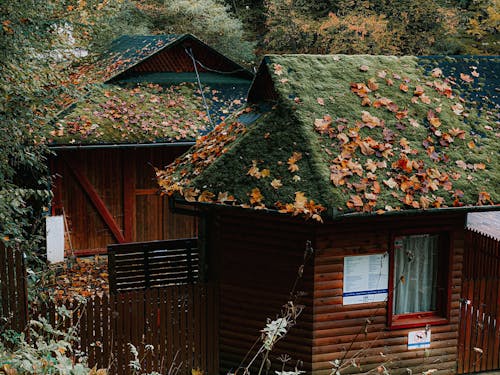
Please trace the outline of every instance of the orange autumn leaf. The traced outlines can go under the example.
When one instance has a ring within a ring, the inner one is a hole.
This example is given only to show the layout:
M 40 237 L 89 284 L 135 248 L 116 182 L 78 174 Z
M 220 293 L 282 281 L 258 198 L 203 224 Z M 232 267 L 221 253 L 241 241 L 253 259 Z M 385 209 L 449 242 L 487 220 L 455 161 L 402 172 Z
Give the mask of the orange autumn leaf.
M 250 203 L 253 204 L 260 204 L 262 201 L 264 197 L 263 196 L 261 193 L 259 188 L 253 188 L 250 195 Z
M 435 68 L 431 71 L 431 75 L 436 78 L 437 78 L 441 77 L 443 73 L 442 74 L 442 70 L 439 68 Z
M 473 82 L 474 80 L 474 78 L 470 77 L 470 75 L 462 73 L 460 73 L 460 77 L 464 82 L 469 83 Z
M 235 201 L 235 200 L 234 196 L 228 194 L 230 193 L 226 192 L 223 192 L 225 193 L 219 192 L 217 199 L 218 202 L 223 203 L 227 202 L 231 202 Z
M 457 137 L 460 139 L 465 139 L 465 136 L 466 134 L 464 130 L 457 128 L 451 128 L 449 131 L 449 132 L 452 136 Z
M 183 192 L 184 199 L 189 202 L 194 202 L 196 201 L 196 197 L 199 195 L 200 191 L 197 189 L 191 188 L 187 188 L 189 189 L 185 189 Z
M 294 208 L 297 210 L 303 210 L 307 202 L 307 198 L 304 193 L 299 191 L 300 192 L 295 192 L 295 197 Z
M 283 67 L 279 64 L 273 64 L 274 72 L 275 74 L 279 76 L 283 74 Z
M 270 183 L 273 188 L 276 189 L 280 189 L 278 188 L 282 187 L 282 183 L 280 179 L 275 179 Z
M 375 79 L 376 78 L 372 78 L 368 80 L 368 85 L 367 85 L 370 90 L 374 91 L 378 90 L 379 86 Z
M 362 119 L 363 123 L 369 127 L 369 128 L 373 128 L 377 126 L 381 126 L 382 123 L 380 119 L 375 116 L 371 115 L 370 113 L 366 111 L 362 111 Z
M 355 207 L 363 207 L 363 202 L 361 198 L 357 195 L 351 195 L 350 197 L 350 201 L 353 205 Z
M 420 96 L 424 94 L 424 88 L 421 86 L 417 85 L 414 91 L 414 95 L 416 96 Z
M 198 202 L 206 203 L 210 203 L 213 202 L 215 196 L 212 192 L 204 190 L 202 193 L 198 198 Z
M 408 85 L 407 85 L 403 83 L 401 83 L 399 87 L 401 91 L 406 92 L 408 92 L 409 88 Z
M 289 165 L 288 169 L 293 173 L 298 171 L 299 169 L 298 165 L 296 163 L 300 160 L 302 159 L 302 154 L 299 152 L 293 152 L 292 156 L 288 159 L 287 164 Z
M 478 200 L 477 204 L 480 205 L 484 205 L 489 204 L 493 205 L 494 204 L 492 200 L 491 201 L 491 196 L 488 192 L 484 191 L 480 191 L 478 196 Z

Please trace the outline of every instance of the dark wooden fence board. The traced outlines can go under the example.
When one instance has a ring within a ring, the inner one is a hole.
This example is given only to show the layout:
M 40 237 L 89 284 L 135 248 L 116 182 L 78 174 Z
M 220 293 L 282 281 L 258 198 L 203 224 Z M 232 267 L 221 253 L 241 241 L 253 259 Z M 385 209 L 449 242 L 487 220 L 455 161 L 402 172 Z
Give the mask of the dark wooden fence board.
M 464 259 L 463 280 L 461 298 L 459 330 L 458 366 L 457 373 L 462 374 L 496 370 L 500 369 L 500 245 L 499 241 L 479 233 L 468 230 L 466 234 L 466 245 Z
M 0 322 L 0 329 L 12 329 L 20 332 L 25 330 L 28 320 L 28 307 L 27 294 L 26 271 L 23 253 L 20 249 L 8 248 L 2 243 L 0 243 L 0 318 L 3 318 Z

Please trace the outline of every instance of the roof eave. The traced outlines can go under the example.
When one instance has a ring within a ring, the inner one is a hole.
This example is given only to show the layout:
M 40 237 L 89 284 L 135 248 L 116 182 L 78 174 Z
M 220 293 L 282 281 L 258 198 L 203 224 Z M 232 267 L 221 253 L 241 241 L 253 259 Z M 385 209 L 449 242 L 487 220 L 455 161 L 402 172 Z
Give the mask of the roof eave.
M 96 149 L 139 148 L 166 147 L 190 147 L 196 144 L 196 141 L 182 141 L 178 142 L 167 142 L 133 143 L 112 143 L 90 144 L 56 144 L 48 145 L 49 149 L 56 151 L 84 150 Z

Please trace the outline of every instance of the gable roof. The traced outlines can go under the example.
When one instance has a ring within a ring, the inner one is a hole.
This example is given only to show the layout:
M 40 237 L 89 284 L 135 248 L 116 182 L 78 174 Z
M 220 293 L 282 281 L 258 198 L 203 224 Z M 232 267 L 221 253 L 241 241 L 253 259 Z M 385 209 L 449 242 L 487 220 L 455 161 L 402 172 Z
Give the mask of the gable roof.
M 164 35 L 124 35 L 114 40 L 108 50 L 102 55 L 98 65 L 100 71 L 104 82 L 119 80 L 124 73 L 139 65 L 151 60 L 161 52 L 165 52 L 177 46 L 181 46 L 183 49 L 197 47 L 199 51 L 203 51 L 203 55 L 211 54 L 215 58 L 219 60 L 221 70 L 249 79 L 253 79 L 253 74 L 239 64 L 228 58 L 190 34 L 166 34 Z M 155 71 L 179 71 L 175 64 L 182 63 L 178 57 L 173 57 L 173 59 L 164 58 L 152 69 Z M 171 64 L 170 69 L 165 69 L 165 65 Z M 189 56 L 189 65 L 193 64 Z M 203 67 L 200 65 L 199 69 L 203 72 Z M 147 69 L 151 72 L 151 66 Z M 187 59 L 187 55 L 183 58 Z
M 208 132 L 234 109 L 240 107 L 245 102 L 247 92 L 254 75 L 240 65 L 222 55 L 190 34 L 168 35 L 126 35 L 116 39 L 94 68 L 85 66 L 87 80 L 83 97 L 78 100 L 68 98 L 69 104 L 48 127 L 48 142 L 53 145 L 69 145 L 145 143 L 169 143 L 183 141 L 193 142 L 199 135 Z M 203 90 L 203 97 L 200 89 L 199 81 Z
M 499 133 L 498 66 L 500 58 L 436 58 L 420 59 L 416 57 L 321 55 L 272 55 L 265 58 L 249 93 L 251 105 L 198 141 L 195 147 L 164 170 L 158 171 L 158 182 L 166 194 L 179 194 L 189 201 L 226 204 L 300 214 L 320 220 L 322 215 L 332 216 L 418 210 L 435 208 L 495 205 L 500 202 Z M 461 69 L 452 68 L 457 62 Z

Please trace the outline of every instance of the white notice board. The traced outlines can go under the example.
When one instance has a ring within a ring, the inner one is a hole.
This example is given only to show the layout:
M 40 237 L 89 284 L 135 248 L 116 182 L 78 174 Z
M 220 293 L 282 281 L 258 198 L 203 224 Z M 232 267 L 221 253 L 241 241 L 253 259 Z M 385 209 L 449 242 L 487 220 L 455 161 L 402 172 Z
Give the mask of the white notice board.
M 343 305 L 347 305 L 364 303 L 381 302 L 386 300 L 388 293 L 388 253 L 378 254 L 358 256 L 348 256 L 344 257 L 343 290 Z
M 47 256 L 47 260 L 51 263 L 61 262 L 64 261 L 64 220 L 63 216 L 46 216 L 46 238 Z

